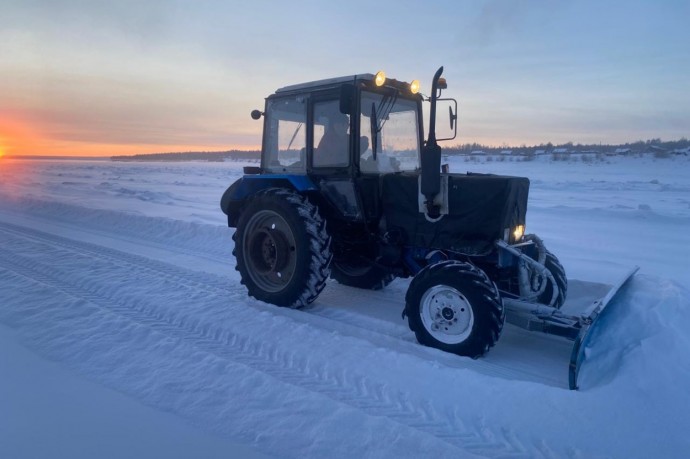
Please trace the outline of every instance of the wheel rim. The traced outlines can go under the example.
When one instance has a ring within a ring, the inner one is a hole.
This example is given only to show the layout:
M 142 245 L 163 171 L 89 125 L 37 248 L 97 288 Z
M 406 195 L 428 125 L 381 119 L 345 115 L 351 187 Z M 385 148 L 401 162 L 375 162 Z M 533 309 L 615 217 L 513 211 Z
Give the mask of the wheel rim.
M 245 255 L 245 260 L 249 276 L 258 287 L 267 292 L 279 292 L 287 286 L 294 276 L 296 264 L 296 246 L 295 237 L 287 221 L 275 211 L 264 210 L 258 212 L 251 217 L 247 224 L 242 243 Z
M 447 344 L 458 344 L 466 340 L 471 334 L 474 322 L 474 316 L 471 305 L 467 299 L 455 288 L 444 285 L 436 285 L 425 292 L 421 298 L 420 313 L 423 325 L 429 334 L 438 341 Z

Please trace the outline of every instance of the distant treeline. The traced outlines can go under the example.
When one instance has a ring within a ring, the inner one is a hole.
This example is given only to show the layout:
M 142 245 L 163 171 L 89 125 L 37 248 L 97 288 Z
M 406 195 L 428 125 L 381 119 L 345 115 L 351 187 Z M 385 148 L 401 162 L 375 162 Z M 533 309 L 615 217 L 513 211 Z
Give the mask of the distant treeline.
M 560 152 L 574 153 L 583 152 L 592 152 L 607 153 L 624 150 L 641 153 L 646 152 L 665 151 L 670 152 L 690 147 L 690 141 L 684 137 L 679 140 L 671 141 L 663 141 L 657 138 L 644 141 L 642 140 L 630 143 L 620 144 L 575 144 L 571 142 L 560 144 L 545 143 L 547 144 L 513 146 L 505 145 L 498 147 L 472 143 L 450 146 L 443 146 L 443 154 L 448 155 L 469 155 L 475 153 L 483 153 L 489 155 L 509 152 L 513 155 L 530 155 L 539 152 L 549 153 Z
M 214 161 L 219 162 L 229 160 L 258 160 L 260 157 L 260 151 L 255 151 L 232 150 L 228 151 L 198 152 L 182 152 L 160 153 L 111 156 L 111 161 L 194 161 Z
M 482 154 L 489 155 L 508 154 L 518 156 L 527 156 L 538 154 L 608 153 L 625 151 L 625 154 L 650 152 L 666 152 L 670 153 L 690 147 L 690 141 L 684 137 L 679 140 L 671 141 L 663 141 L 659 138 L 622 144 L 576 144 L 569 142 L 562 144 L 545 143 L 547 144 L 513 146 L 505 145 L 499 147 L 483 145 L 478 143 L 469 143 L 451 146 L 447 145 L 442 145 L 444 155 L 471 155 Z M 230 150 L 228 151 L 156 153 L 144 154 L 112 156 L 111 161 L 197 161 L 256 160 L 260 159 L 260 151 Z

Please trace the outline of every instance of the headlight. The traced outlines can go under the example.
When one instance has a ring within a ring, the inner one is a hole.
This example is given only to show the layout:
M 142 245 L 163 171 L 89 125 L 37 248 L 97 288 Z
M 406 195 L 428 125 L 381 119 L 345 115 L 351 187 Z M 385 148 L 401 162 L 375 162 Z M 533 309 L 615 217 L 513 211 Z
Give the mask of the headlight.
M 384 84 L 386 80 L 386 76 L 385 72 L 381 70 L 376 73 L 374 81 L 376 86 L 380 87 Z
M 517 225 L 514 229 L 512 233 L 514 243 L 515 242 L 519 242 L 522 238 L 524 234 L 525 230 L 525 226 L 523 225 Z

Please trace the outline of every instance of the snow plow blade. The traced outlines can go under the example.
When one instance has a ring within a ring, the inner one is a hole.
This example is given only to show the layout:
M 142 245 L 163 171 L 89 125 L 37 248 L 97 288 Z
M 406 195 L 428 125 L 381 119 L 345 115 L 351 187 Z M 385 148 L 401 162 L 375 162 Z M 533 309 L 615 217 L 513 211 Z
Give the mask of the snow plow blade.
M 586 348 L 592 336 L 592 330 L 595 329 L 605 311 L 610 310 L 613 305 L 620 303 L 615 301 L 617 297 L 623 288 L 640 268 L 637 265 L 618 281 L 604 297 L 594 302 L 582 315 L 581 326 L 574 343 L 569 364 L 569 388 L 572 390 L 578 390 L 578 377 L 579 371 L 586 357 Z

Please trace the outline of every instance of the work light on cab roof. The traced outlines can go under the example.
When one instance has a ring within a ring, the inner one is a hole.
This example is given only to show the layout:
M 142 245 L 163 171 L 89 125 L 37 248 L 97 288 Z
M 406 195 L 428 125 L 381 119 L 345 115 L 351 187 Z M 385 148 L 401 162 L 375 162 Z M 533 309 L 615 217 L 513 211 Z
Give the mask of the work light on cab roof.
M 412 94 L 416 94 L 418 93 L 420 88 L 420 84 L 419 80 L 415 79 L 410 84 L 410 91 Z
M 386 80 L 386 75 L 384 71 L 380 70 L 375 75 L 374 81 L 376 86 L 380 87 L 384 85 Z
M 374 79 L 374 83 L 377 87 L 381 87 L 385 84 L 387 79 L 386 74 L 382 69 L 375 74 Z M 420 82 L 418 79 L 414 79 L 408 86 L 411 94 L 417 94 L 420 89 Z

